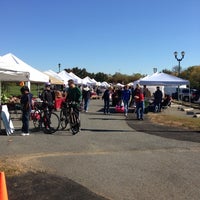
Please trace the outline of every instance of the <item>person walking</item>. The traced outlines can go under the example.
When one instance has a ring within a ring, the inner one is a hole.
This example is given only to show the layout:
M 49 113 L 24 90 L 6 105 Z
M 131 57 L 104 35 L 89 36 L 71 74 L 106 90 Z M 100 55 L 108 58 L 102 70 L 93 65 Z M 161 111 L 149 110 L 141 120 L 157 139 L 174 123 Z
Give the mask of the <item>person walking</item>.
M 143 120 L 144 110 L 144 96 L 143 91 L 139 84 L 136 84 L 136 89 L 134 91 L 134 97 L 136 105 L 136 109 L 137 119 L 139 120 Z
M 125 85 L 124 90 L 122 92 L 122 99 L 124 106 L 124 115 L 127 117 L 129 105 L 130 98 L 131 96 L 131 92 L 128 85 Z
M 102 98 L 104 101 L 104 114 L 109 114 L 110 112 L 110 100 L 111 92 L 112 88 L 110 87 L 108 87 L 104 92 Z
M 86 112 L 88 112 L 88 109 L 91 96 L 91 92 L 89 87 L 87 86 L 85 86 L 82 91 L 82 98 L 83 102 L 84 106 L 83 104 L 84 110 Z
M 22 134 L 20 135 L 25 136 L 26 136 L 30 135 L 29 130 L 29 121 L 30 115 L 32 104 L 32 96 L 33 96 L 29 91 L 29 90 L 28 86 L 22 86 L 20 90 L 22 95 L 20 99 L 21 106 L 22 112 Z

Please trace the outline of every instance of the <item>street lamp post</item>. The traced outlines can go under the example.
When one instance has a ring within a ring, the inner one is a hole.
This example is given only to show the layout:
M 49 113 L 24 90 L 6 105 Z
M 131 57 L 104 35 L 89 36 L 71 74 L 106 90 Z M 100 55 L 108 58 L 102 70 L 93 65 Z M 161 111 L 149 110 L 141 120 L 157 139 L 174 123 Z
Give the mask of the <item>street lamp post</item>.
M 180 63 L 184 57 L 185 56 L 185 52 L 183 50 L 181 53 L 181 58 L 176 57 L 178 56 L 178 52 L 176 50 L 174 53 L 175 58 L 178 62 L 178 76 L 180 76 L 180 67 L 181 69 Z
M 59 62 L 58 67 L 58 72 L 60 72 L 60 70 L 61 64 Z
M 174 53 L 175 58 L 178 62 L 178 77 L 180 77 L 180 70 L 181 68 L 180 63 L 184 57 L 185 56 L 185 52 L 183 50 L 181 53 L 181 58 L 176 57 L 178 56 L 178 52 L 176 50 Z M 178 102 L 180 100 L 179 93 L 179 87 L 181 86 L 178 86 Z
M 157 68 L 153 68 L 153 72 L 156 73 L 157 72 Z

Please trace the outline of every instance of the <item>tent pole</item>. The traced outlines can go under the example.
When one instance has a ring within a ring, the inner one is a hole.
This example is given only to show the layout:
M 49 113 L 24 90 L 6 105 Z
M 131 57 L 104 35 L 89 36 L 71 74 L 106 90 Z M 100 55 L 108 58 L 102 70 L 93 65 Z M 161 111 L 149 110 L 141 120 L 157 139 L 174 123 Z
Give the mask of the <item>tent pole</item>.
M 190 108 L 192 106 L 191 103 L 191 93 L 190 95 L 191 91 L 190 84 L 189 82 L 189 98 Z

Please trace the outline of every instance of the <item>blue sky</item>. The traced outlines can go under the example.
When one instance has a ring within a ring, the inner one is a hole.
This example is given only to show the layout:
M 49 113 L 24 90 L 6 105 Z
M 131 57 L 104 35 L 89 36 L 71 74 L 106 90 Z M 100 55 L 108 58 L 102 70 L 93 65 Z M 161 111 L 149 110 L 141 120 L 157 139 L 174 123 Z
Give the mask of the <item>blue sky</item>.
M 11 53 L 37 69 L 44 71 L 50 69 L 58 72 L 58 63 L 61 63 L 61 70 L 74 67 L 85 68 L 88 72 L 93 73 L 102 72 L 108 74 L 113 74 L 117 72 L 130 75 L 134 73 L 149 74 L 153 74 L 153 68 L 172 70 L 171 68 L 179 64 L 174 57 L 173 52 L 177 51 L 180 58 L 180 52 L 185 51 L 185 57 L 181 63 L 183 70 L 189 66 L 200 65 L 200 23 L 199 16 L 200 0 L 27 0 L 1 0 L 0 5 L 0 17 L 1 21 L 0 42 L 0 55 Z

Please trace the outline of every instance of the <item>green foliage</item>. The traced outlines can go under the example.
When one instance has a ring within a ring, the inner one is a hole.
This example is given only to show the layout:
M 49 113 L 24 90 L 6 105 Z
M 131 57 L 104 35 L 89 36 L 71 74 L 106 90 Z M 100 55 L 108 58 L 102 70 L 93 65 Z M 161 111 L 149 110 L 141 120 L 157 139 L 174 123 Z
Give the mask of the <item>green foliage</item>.
M 94 75 L 94 79 L 98 82 L 101 82 L 109 80 L 108 79 L 108 75 L 104 73 L 100 72 L 98 72 L 98 73 Z
M 21 86 L 19 86 L 19 82 L 2 82 L 1 86 L 2 86 L 1 90 L 2 96 L 4 95 L 9 98 L 13 96 L 17 96 L 17 97 L 21 96 L 21 91 L 20 93 Z M 31 93 L 32 93 L 34 97 L 38 97 L 39 92 L 41 92 L 43 90 L 44 86 L 44 84 L 31 83 Z
M 168 74 L 173 75 L 175 74 L 171 71 L 167 69 L 163 69 L 162 72 Z
M 181 72 L 180 77 L 190 81 L 190 87 L 193 88 L 200 89 L 200 66 L 192 66 Z
M 1 103 L 3 104 L 8 103 L 8 99 L 10 99 L 4 94 L 2 94 L 1 99 Z
M 67 73 L 72 72 L 81 78 L 85 78 L 87 76 L 91 77 L 89 78 L 94 78 L 97 82 L 101 82 L 105 81 L 111 83 L 119 83 L 126 84 L 134 81 L 139 79 L 140 78 L 144 76 L 138 73 L 137 74 L 129 75 L 118 73 L 116 73 L 113 75 L 106 74 L 102 72 L 95 73 L 97 74 L 87 72 L 86 68 L 80 69 L 77 67 L 73 67 L 75 68 L 69 69 L 71 68 L 65 69 Z

